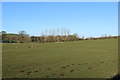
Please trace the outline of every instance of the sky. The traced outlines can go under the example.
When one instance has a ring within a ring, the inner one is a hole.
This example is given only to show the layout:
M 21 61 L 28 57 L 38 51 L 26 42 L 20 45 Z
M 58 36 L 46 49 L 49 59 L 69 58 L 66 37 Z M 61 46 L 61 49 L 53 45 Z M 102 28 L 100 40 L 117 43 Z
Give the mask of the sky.
M 78 36 L 93 37 L 98 37 L 104 35 L 118 35 L 118 3 L 116 2 L 3 2 L 2 5 L 2 30 L 4 30 L 9 33 L 17 33 L 22 30 L 26 31 L 28 34 L 38 36 L 42 33 L 41 32 L 46 30 L 46 29 L 50 30 L 59 28 L 60 29 L 65 28 L 69 29 L 71 34 L 76 33 L 80 35 Z
M 2 0 L 2 2 L 119 2 L 119 0 Z

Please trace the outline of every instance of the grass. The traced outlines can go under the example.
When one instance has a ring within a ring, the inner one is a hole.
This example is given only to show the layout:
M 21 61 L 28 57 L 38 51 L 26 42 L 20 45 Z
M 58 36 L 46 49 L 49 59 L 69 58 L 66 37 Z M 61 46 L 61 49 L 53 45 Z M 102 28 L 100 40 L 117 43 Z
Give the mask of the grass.
M 60 43 L 41 43 L 35 44 L 37 43 L 32 43 L 16 44 L 18 43 L 10 44 L 3 44 L 3 51 L 2 55 L 3 61 L 3 75 L 2 73 L 3 78 L 104 78 L 108 77 L 115 75 L 114 73 L 118 73 L 118 40 L 116 39 L 105 39 L 103 40 L 89 40 L 79 41 Z M 38 46 L 33 46 L 36 45 Z

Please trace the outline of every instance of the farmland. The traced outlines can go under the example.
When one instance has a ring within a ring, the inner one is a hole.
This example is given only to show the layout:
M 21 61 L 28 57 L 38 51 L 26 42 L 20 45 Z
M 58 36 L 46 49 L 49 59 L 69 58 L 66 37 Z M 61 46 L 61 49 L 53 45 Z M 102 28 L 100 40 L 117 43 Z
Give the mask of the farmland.
M 99 40 L 87 40 L 77 41 L 52 43 L 7 43 L 3 43 L 3 50 L 2 54 L 3 64 L 3 75 L 2 73 L 3 78 L 104 78 L 109 77 L 115 75 L 118 71 L 118 40 L 116 39 L 103 39 Z

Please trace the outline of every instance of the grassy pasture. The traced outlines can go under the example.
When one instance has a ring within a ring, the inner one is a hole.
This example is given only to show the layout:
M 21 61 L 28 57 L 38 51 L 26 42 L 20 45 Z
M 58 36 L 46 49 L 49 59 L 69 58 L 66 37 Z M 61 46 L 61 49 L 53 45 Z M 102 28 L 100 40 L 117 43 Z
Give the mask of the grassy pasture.
M 116 39 L 106 39 L 102 40 L 89 40 L 79 41 L 60 43 L 37 43 L 39 44 L 33 43 L 24 43 L 19 44 L 15 43 L 11 44 L 3 44 L 3 51 L 2 55 L 3 61 L 3 75 L 2 73 L 3 78 L 102 78 L 109 77 L 114 75 L 116 74 L 113 74 L 118 72 L 118 40 Z

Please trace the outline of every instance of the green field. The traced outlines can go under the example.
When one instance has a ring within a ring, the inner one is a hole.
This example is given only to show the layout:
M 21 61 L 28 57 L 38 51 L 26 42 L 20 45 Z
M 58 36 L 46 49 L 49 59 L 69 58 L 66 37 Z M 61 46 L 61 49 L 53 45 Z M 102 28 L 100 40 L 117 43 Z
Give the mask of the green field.
M 3 78 L 104 78 L 109 77 L 115 75 L 115 73 L 118 73 L 118 40 L 116 39 L 105 39 L 103 40 L 87 40 L 70 42 L 66 42 L 60 43 L 62 42 L 56 43 L 22 43 L 16 44 L 18 43 L 8 44 L 3 44 L 3 51 L 2 55 L 3 61 L 3 75 L 2 73 Z

